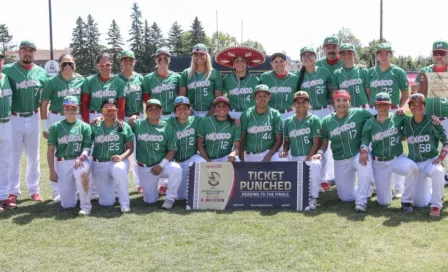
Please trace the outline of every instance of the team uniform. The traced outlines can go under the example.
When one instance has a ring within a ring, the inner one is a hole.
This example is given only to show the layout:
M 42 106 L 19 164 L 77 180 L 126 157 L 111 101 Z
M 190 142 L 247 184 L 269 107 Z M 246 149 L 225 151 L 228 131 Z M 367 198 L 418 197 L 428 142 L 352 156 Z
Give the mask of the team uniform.
M 342 67 L 343 67 L 343 61 L 344 60 L 340 59 L 335 63 L 337 64 L 332 65 L 328 63 L 325 57 L 316 61 L 316 66 L 320 67 L 325 68 L 332 74 L 338 69 Z
M 289 72 L 284 78 L 280 78 L 276 75 L 274 71 L 270 71 L 263 73 L 260 77 L 260 84 L 264 84 L 268 86 L 270 91 L 271 95 L 269 102 L 269 106 L 274 109 L 278 110 L 281 114 L 281 118 L 283 121 L 287 118 L 295 114 L 293 107 L 293 97 L 298 88 L 298 79 L 297 75 Z
M 229 99 L 231 107 L 229 114 L 232 118 L 240 118 L 242 112 L 250 107 L 255 106 L 255 102 L 253 94 L 254 89 L 259 83 L 259 78 L 247 71 L 246 77 L 240 78 L 233 72 L 224 76 L 223 81 L 223 91 L 225 96 Z
M 335 70 L 332 76 L 332 90 L 345 90 L 350 93 L 351 99 L 351 105 L 354 107 L 369 108 L 369 104 L 368 97 L 366 91 L 369 87 L 368 82 L 368 68 L 362 68 L 357 65 L 351 68 L 345 68 L 343 65 L 340 69 Z
M 48 145 L 56 146 L 55 155 L 56 159 L 55 164 L 55 168 L 58 178 L 57 184 L 61 198 L 61 206 L 64 208 L 74 208 L 77 203 L 77 192 L 79 196 L 81 210 L 91 211 L 90 192 L 90 184 L 83 184 L 82 175 L 89 175 L 90 171 L 90 162 L 84 159 L 83 166 L 76 169 L 73 168 L 74 163 L 84 150 L 90 150 L 92 142 L 92 131 L 89 125 L 78 119 L 73 123 L 69 123 L 65 119 L 52 125 L 49 130 L 48 141 Z
M 215 97 L 215 90 L 222 90 L 222 79 L 220 74 L 217 70 L 213 69 L 211 70 L 210 77 L 206 78 L 206 72 L 199 73 L 195 72 L 191 78 L 188 77 L 190 69 L 189 67 L 182 72 L 180 80 L 179 87 L 187 87 L 187 95 L 191 103 L 194 114 L 198 116 L 205 117 L 212 106 L 213 101 Z
M 11 155 L 12 147 L 11 149 L 12 140 L 13 134 L 12 136 L 11 117 L 11 106 L 13 93 L 8 79 L 6 75 L 0 72 L 0 154 L 2 154 L 0 157 L 0 168 L 2 173 L 0 176 L 0 201 L 8 200 L 9 192 L 9 180 L 8 174 L 11 167 Z
M 118 162 L 112 162 L 111 157 L 115 155 L 120 155 L 124 153 L 125 149 L 125 144 L 132 142 L 134 136 L 130 127 L 127 123 L 123 123 L 121 130 L 116 122 L 112 127 L 106 127 L 103 120 L 102 120 L 93 125 L 92 124 L 93 150 L 92 154 L 93 158 L 92 174 L 95 181 L 95 185 L 99 196 L 99 204 L 103 206 L 112 206 L 115 202 L 115 196 L 114 191 L 115 185 L 118 189 L 119 202 L 122 212 L 130 209 L 130 203 L 128 189 L 128 175 L 129 163 L 128 159 Z
M 351 201 L 355 200 L 356 205 L 366 206 L 369 193 L 370 183 L 372 176 L 372 158 L 370 157 L 366 166 L 361 166 L 359 162 L 359 152 L 361 144 L 361 134 L 364 123 L 372 116 L 368 111 L 357 108 L 349 108 L 347 114 L 342 118 L 338 118 L 335 112 L 323 119 L 322 124 L 323 135 L 322 139 L 331 141 L 331 148 L 333 152 L 335 170 L 335 180 L 340 201 Z M 355 170 L 358 174 L 358 191 L 355 190 Z
M 165 121 L 161 120 L 159 125 L 152 125 L 147 118 L 144 120 L 136 120 L 135 124 L 132 128 L 135 134 L 135 138 L 137 142 L 137 152 L 136 157 L 139 168 L 139 175 L 141 179 L 141 185 L 143 189 L 143 200 L 147 203 L 153 203 L 157 201 L 158 195 L 157 185 L 160 178 L 164 178 L 168 179 L 168 184 L 166 194 L 166 200 L 175 201 L 178 196 L 178 190 L 181 183 L 182 175 L 182 168 L 177 162 L 168 162 L 163 168 L 162 172 L 157 176 L 152 174 L 151 168 L 161 163 L 168 151 L 178 151 L 176 134 L 172 126 L 168 125 Z
M 13 94 L 12 97 L 12 114 L 11 118 L 12 134 L 12 148 L 11 165 L 9 178 L 10 184 L 10 195 L 18 196 L 20 193 L 20 171 L 22 148 L 24 148 L 27 159 L 27 183 L 30 196 L 39 193 L 40 165 L 40 157 L 39 153 L 40 137 L 38 107 L 39 109 L 42 89 L 48 81 L 48 75 L 44 69 L 35 64 L 28 70 L 22 67 L 18 62 L 6 65 L 3 71 L 8 77 Z
M 178 94 L 179 85 L 181 77 L 179 74 L 169 70 L 169 74 L 163 78 L 155 71 L 144 77 L 143 86 L 143 92 L 150 94 L 151 99 L 156 99 L 160 101 L 162 105 L 162 110 L 163 110 L 161 118 L 164 120 L 170 117 L 174 111 L 174 101 Z

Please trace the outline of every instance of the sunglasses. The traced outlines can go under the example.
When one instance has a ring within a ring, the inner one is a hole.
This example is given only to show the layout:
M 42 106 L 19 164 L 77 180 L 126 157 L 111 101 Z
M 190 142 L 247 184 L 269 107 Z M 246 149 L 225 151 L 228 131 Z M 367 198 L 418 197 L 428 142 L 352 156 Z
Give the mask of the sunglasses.
M 444 56 L 446 55 L 446 51 L 439 50 L 437 51 L 433 51 L 433 53 L 432 53 L 434 57 L 439 56 Z
M 102 110 L 102 111 L 104 114 L 109 113 L 114 113 L 118 111 L 118 109 L 114 108 L 105 108 L 103 109 Z
M 106 63 L 108 64 L 99 64 L 97 65 L 101 68 L 103 68 L 108 67 L 106 68 L 112 67 L 112 64 L 110 63 Z
M 161 57 L 157 58 L 157 61 L 160 62 L 163 60 L 168 61 L 168 58 L 166 57 Z
M 63 68 L 67 66 L 70 66 L 72 69 L 74 67 L 74 63 L 72 62 L 65 62 L 61 63 L 61 65 L 62 69 Z

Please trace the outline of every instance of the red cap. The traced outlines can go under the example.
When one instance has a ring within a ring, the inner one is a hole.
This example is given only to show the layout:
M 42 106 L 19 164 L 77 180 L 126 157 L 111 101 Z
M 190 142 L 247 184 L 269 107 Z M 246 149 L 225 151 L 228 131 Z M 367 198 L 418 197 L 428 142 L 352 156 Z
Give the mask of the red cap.
M 343 90 L 340 90 L 336 91 L 333 95 L 333 99 L 340 98 L 347 98 L 350 102 L 351 98 L 350 95 L 347 91 Z

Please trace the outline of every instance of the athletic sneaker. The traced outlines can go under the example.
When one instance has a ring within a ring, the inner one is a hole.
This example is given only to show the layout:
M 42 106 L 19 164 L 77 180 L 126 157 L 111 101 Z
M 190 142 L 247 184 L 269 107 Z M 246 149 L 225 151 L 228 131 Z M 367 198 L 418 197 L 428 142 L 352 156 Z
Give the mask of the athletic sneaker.
M 35 201 L 39 202 L 43 201 L 43 199 L 40 195 L 39 193 L 34 193 L 31 197 L 32 200 Z
M 309 206 L 311 210 L 315 210 L 316 209 L 318 205 L 317 200 L 316 198 L 310 198 L 309 202 Z
M 431 209 L 430 216 L 432 216 L 439 217 L 440 215 L 441 209 L 436 207 L 432 207 Z
M 132 210 L 128 207 L 123 207 L 122 209 L 121 207 L 121 211 L 124 215 L 124 213 L 128 213 Z
M 5 200 L 0 202 L 4 207 L 9 208 L 17 208 L 17 205 L 14 203 L 9 199 Z
M 88 210 L 81 209 L 78 214 L 80 216 L 86 216 L 90 215 L 91 212 Z
M 412 213 L 413 211 L 413 207 L 411 203 L 401 203 L 402 209 L 404 213 Z
M 393 193 L 393 198 L 397 199 L 402 197 L 403 193 L 402 190 L 394 190 Z
M 355 208 L 355 211 L 358 212 L 366 212 L 366 205 L 364 204 L 357 204 Z
M 174 201 L 167 199 L 166 199 L 163 204 L 162 207 L 164 209 L 171 209 L 173 207 Z
M 333 190 L 332 189 L 331 185 L 327 182 L 322 182 L 321 184 L 320 182 L 320 186 L 321 192 L 325 192 Z
M 141 186 L 137 188 L 137 192 L 138 194 L 142 194 L 143 192 L 143 190 Z
M 17 202 L 17 196 L 13 194 L 10 194 L 8 198 L 8 201 L 9 199 L 12 203 L 16 204 Z
M 57 195 L 53 197 L 53 203 L 60 203 L 61 201 L 60 195 Z

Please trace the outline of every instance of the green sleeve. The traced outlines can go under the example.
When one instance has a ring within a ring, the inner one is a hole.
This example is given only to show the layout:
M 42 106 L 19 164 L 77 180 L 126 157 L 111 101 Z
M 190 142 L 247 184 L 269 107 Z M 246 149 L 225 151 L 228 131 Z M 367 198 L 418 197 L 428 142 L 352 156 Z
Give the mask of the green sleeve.
M 243 112 L 240 118 L 241 126 L 241 132 L 243 133 L 247 133 L 248 120 L 247 115 L 247 110 Z
M 89 150 L 92 146 L 92 131 L 91 127 L 87 124 L 83 123 L 83 148 L 88 148 Z
M 188 69 L 186 69 L 182 72 L 179 85 L 181 87 L 187 87 L 188 77 Z
M 54 81 L 49 81 L 44 87 L 42 92 L 41 99 L 46 100 L 51 100 L 53 88 L 53 84 L 51 83 Z
M 329 140 L 329 128 L 328 123 L 329 117 L 325 117 L 322 121 L 322 139 L 325 140 Z
M 210 118 L 211 117 L 205 117 L 207 118 L 203 118 L 199 120 L 199 123 L 197 131 L 197 136 L 199 136 L 203 138 L 205 138 L 205 134 L 207 133 L 205 131 L 206 121 L 207 123 Z
M 322 138 L 322 125 L 321 121 L 318 117 L 314 117 L 316 118 L 313 118 L 313 121 L 311 126 L 312 138 Z
M 118 85 L 117 94 L 117 98 L 124 98 L 125 96 L 125 84 L 119 77 L 118 79 Z
M 399 76 L 398 85 L 399 83 L 399 89 L 402 90 L 408 91 L 409 87 L 409 83 L 408 80 L 407 75 L 404 70 L 400 69 Z
M 448 144 L 448 140 L 445 129 L 444 129 L 442 125 L 434 125 L 433 128 L 435 137 L 443 144 Z
M 241 128 L 239 127 L 234 123 L 233 125 L 234 127 L 233 140 L 236 141 L 240 141 L 241 139 Z
M 48 141 L 48 145 L 51 145 L 56 146 L 57 144 L 57 123 L 55 123 L 49 128 Z
M 132 142 L 134 138 L 134 135 L 130 127 L 127 123 L 123 123 L 123 130 L 124 142 L 127 143 Z
M 291 119 L 289 118 L 288 117 L 285 121 L 283 131 L 283 137 L 285 138 L 289 138 L 289 123 Z
M 361 144 L 364 145 L 369 146 L 371 137 L 371 125 L 372 123 L 369 119 L 364 125 L 362 131 Z
M 226 82 L 228 77 L 230 77 L 230 74 L 225 75 L 222 79 L 222 84 L 223 90 L 222 88 L 223 94 L 228 94 L 228 86 L 226 86 Z
M 338 76 L 340 72 L 339 73 L 339 69 L 335 71 L 332 77 L 332 82 L 331 86 L 333 90 L 338 90 L 340 89 L 338 80 Z
M 178 144 L 176 134 L 174 130 L 171 125 L 167 125 L 165 129 L 166 129 L 166 134 L 168 150 L 173 151 L 178 151 Z
M 151 74 L 147 75 L 143 77 L 142 90 L 143 93 L 150 93 L 150 86 Z
M 222 79 L 221 74 L 216 70 L 212 70 L 215 71 L 214 89 L 215 90 L 221 90 L 222 92 L 223 88 L 222 83 Z
M 277 110 L 275 113 L 274 122 L 273 126 L 275 134 L 276 133 L 283 133 L 283 124 L 280 113 Z

